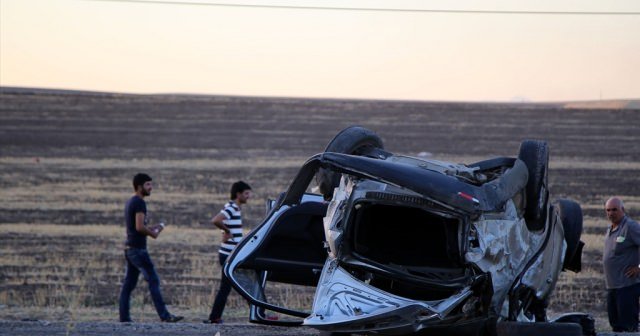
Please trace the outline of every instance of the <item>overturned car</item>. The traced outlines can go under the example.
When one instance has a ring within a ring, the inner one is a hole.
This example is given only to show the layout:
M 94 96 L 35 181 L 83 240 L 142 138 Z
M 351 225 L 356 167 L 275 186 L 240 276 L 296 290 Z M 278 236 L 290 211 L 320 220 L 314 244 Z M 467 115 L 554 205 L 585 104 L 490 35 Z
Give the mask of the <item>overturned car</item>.
M 582 218 L 580 206 L 569 199 L 550 203 L 548 185 L 548 148 L 545 142 L 528 140 L 522 142 L 517 158 L 501 157 L 466 165 L 398 155 L 385 151 L 381 140 L 373 131 L 355 126 L 341 131 L 329 144 L 324 152 L 308 159 L 286 192 L 269 204 L 266 218 L 238 246 L 225 264 L 224 271 L 236 290 L 251 302 L 251 322 L 286 325 L 306 325 L 320 330 L 325 334 L 340 333 L 375 334 L 446 333 L 450 335 L 517 334 L 593 335 L 593 320 L 585 314 L 572 314 L 548 322 L 546 311 L 549 297 L 562 270 L 580 271 Z M 265 292 L 268 283 L 282 283 L 315 287 L 315 294 L 310 311 L 274 304 Z M 273 321 L 264 317 L 265 309 L 300 318 Z M 319 193 L 310 192 L 317 182 Z

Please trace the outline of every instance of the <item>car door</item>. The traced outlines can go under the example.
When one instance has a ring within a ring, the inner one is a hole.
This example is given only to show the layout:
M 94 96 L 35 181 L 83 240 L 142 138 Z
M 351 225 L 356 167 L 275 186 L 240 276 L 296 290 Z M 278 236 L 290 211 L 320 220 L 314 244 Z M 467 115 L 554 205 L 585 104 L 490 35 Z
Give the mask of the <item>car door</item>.
M 251 305 L 250 318 L 252 322 L 277 325 L 296 325 L 302 323 L 302 319 L 310 314 L 310 300 L 306 300 L 308 307 L 286 307 L 282 302 L 276 303 L 266 293 L 267 288 L 284 284 L 304 287 L 306 293 L 312 297 L 327 256 L 323 224 L 323 219 L 326 213 L 328 203 L 324 201 L 322 195 L 305 192 L 315 172 L 315 169 L 302 169 L 288 190 L 276 201 L 268 204 L 268 212 L 264 220 L 238 245 L 225 264 L 224 271 L 234 287 Z M 287 319 L 275 321 L 264 315 L 269 310 L 286 315 Z

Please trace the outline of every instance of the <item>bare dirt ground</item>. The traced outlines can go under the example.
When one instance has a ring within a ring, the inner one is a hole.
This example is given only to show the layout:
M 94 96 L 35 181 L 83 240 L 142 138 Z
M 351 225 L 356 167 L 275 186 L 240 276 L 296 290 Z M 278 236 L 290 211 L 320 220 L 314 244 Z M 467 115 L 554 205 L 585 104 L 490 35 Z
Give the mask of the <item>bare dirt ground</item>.
M 43 335 L 53 336 L 62 335 L 68 336 L 77 335 L 89 336 L 116 335 L 126 336 L 141 335 L 149 335 L 170 336 L 174 335 L 189 336 L 293 336 L 318 335 L 318 332 L 308 328 L 298 327 L 294 328 L 266 326 L 242 324 L 210 325 L 187 323 L 164 324 L 160 323 L 127 323 L 123 324 L 111 322 L 82 322 L 74 323 L 39 321 L 0 321 L 0 335 L 22 336 Z
M 225 202 L 228 185 L 239 178 L 251 183 L 257 196 L 243 211 L 249 228 L 259 222 L 264 211 L 264 202 L 284 190 L 306 158 L 323 150 L 329 140 L 342 128 L 356 124 L 372 129 L 382 136 L 388 151 L 414 156 L 428 151 L 433 158 L 468 163 L 491 157 L 516 155 L 522 139 L 545 139 L 550 145 L 550 189 L 553 198 L 566 197 L 579 201 L 585 217 L 583 270 L 580 274 L 562 273 L 551 301 L 551 312 L 582 311 L 596 315 L 598 330 L 607 331 L 601 263 L 602 240 L 606 224 L 601 205 L 609 195 L 621 195 L 631 216 L 640 219 L 640 190 L 637 182 L 640 175 L 640 109 L 565 109 L 561 104 L 486 104 L 345 100 L 325 100 L 211 96 L 134 95 L 0 88 L 0 321 L 0 333 L 14 324 L 20 329 L 50 323 L 42 332 L 57 330 L 69 324 L 96 323 L 95 329 L 108 328 L 116 317 L 117 294 L 123 273 L 122 244 L 123 239 L 122 206 L 131 193 L 130 177 L 142 170 L 153 176 L 156 188 L 147 202 L 153 222 L 162 219 L 169 224 L 166 234 L 149 245 L 162 282 L 163 293 L 172 310 L 187 312 L 191 319 L 185 328 L 206 315 L 220 277 L 216 257 L 219 235 L 208 222 Z M 145 286 L 141 279 L 132 301 L 132 316 L 161 335 Z M 232 295 L 225 315 L 237 326 L 245 322 L 246 306 L 240 296 Z M 295 293 L 273 297 L 296 306 L 309 306 L 310 299 Z M 19 322 L 24 319 L 52 322 Z
M 319 335 L 315 330 L 302 327 L 277 327 L 241 324 L 233 324 L 216 326 L 186 323 L 169 324 L 149 323 L 129 323 L 125 324 L 110 322 L 82 322 L 74 323 L 39 321 L 0 321 L 0 335 L 21 336 L 43 335 L 54 336 L 73 336 L 77 335 L 88 336 L 101 336 L 105 335 L 122 336 L 147 335 L 169 336 L 171 335 L 192 336 L 294 336 Z M 613 333 L 601 332 L 598 336 L 631 336 L 637 333 Z

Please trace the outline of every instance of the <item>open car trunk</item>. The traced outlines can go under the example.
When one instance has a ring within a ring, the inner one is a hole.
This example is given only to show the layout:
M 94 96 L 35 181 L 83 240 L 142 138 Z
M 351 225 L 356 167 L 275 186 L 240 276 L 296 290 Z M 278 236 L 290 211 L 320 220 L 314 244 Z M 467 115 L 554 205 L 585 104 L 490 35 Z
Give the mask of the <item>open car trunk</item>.
M 362 278 L 374 286 L 390 293 L 415 300 L 437 300 L 446 298 L 465 285 L 467 272 L 463 266 L 460 240 L 461 220 L 454 217 L 448 217 L 422 208 L 372 202 L 359 202 L 354 207 L 348 223 L 348 244 L 343 259 L 346 268 L 360 269 Z M 378 269 L 371 268 L 365 265 L 375 265 Z

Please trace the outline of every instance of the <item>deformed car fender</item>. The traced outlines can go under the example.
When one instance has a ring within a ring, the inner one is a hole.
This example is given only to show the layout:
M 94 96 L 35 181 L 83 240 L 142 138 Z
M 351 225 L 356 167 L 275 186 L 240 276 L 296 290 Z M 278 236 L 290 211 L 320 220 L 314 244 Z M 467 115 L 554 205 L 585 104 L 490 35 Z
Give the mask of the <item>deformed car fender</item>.
M 484 272 L 491 272 L 494 292 L 491 306 L 495 309 L 494 313 L 500 316 L 508 316 L 508 306 L 507 295 L 514 278 L 524 270 L 527 261 L 535 255 L 544 242 L 545 235 L 527 230 L 524 219 L 518 217 L 517 210 L 513 202 L 509 201 L 505 206 L 505 210 L 501 219 L 493 219 L 484 216 L 472 223 L 478 242 L 478 247 L 470 248 L 465 255 L 465 259 L 478 267 Z
M 537 299 L 542 300 L 547 297 L 555 286 L 560 272 L 556 271 L 562 266 L 567 245 L 565 240 L 560 218 L 557 212 L 552 207 L 550 213 L 549 224 L 547 228 L 550 236 L 544 249 L 537 257 L 536 259 L 523 275 L 521 281 L 522 285 L 524 285 L 535 290 L 535 295 Z

